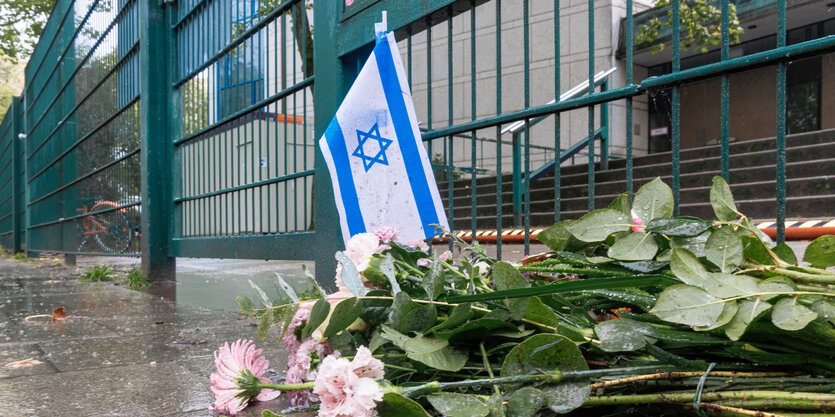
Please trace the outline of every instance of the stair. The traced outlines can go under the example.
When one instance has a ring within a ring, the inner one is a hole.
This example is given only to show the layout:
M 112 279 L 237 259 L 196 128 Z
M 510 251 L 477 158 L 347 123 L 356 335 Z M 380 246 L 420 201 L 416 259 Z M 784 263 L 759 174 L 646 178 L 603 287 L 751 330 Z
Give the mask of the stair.
M 810 219 L 835 218 L 835 129 L 786 136 L 786 179 L 786 218 Z M 776 218 L 776 144 L 775 137 L 732 143 L 729 148 L 730 185 L 739 210 L 754 219 L 766 220 Z M 713 176 L 721 174 L 721 146 L 715 145 L 682 150 L 680 154 L 680 214 L 704 218 L 715 217 L 709 202 L 709 192 Z M 564 166 L 561 170 L 561 219 L 579 218 L 588 211 L 587 165 Z M 533 183 L 531 187 L 530 225 L 535 227 L 548 226 L 554 222 L 554 178 L 552 174 Z M 595 208 L 604 208 L 625 189 L 626 165 L 625 160 L 610 161 L 608 170 L 595 172 Z M 659 176 L 669 185 L 672 181 L 672 154 L 668 152 L 633 158 L 633 190 Z M 497 177 L 477 178 L 476 193 L 476 227 L 480 229 L 496 229 Z M 459 230 L 471 228 L 472 189 L 469 177 L 453 181 L 453 227 Z M 512 175 L 502 175 L 502 228 L 513 227 Z M 438 181 L 445 208 L 449 207 L 447 181 Z

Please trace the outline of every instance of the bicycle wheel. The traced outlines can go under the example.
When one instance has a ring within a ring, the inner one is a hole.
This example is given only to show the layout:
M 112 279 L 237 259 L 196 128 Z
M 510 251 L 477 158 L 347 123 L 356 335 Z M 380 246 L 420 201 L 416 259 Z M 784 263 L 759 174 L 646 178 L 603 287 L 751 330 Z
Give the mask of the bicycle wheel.
M 109 253 L 122 253 L 129 247 L 132 241 L 133 233 L 133 229 L 126 214 L 120 211 L 114 211 L 92 216 L 91 222 L 101 231 L 95 234 L 95 238 L 100 247 L 105 251 Z

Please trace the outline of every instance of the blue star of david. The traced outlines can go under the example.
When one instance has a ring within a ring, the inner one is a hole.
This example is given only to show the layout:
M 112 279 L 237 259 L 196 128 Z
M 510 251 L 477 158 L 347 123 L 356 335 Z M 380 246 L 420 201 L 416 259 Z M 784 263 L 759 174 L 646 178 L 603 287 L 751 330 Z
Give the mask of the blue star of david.
M 376 163 L 383 165 L 388 165 L 386 154 L 386 150 L 393 142 L 392 140 L 381 137 L 377 123 L 375 123 L 373 127 L 365 133 L 357 128 L 358 144 L 352 155 L 362 159 L 364 168 L 366 172 Z M 369 139 L 377 140 L 379 145 L 379 150 L 376 155 L 372 156 L 365 155 L 364 146 Z

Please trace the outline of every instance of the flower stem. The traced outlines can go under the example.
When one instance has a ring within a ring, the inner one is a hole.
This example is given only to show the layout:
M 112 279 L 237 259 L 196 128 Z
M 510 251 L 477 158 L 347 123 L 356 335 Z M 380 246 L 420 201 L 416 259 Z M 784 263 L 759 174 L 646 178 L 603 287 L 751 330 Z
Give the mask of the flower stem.
M 703 392 L 701 399 L 706 402 L 723 401 L 733 401 L 740 406 L 744 406 L 750 401 L 772 400 L 776 402 L 781 401 L 791 403 L 801 402 L 813 405 L 820 402 L 820 407 L 831 407 L 835 400 L 835 394 L 775 391 L 725 391 L 723 392 Z M 670 392 L 658 394 L 613 395 L 588 397 L 583 406 L 621 405 L 626 404 L 681 403 L 688 403 L 693 401 L 695 393 L 689 392 Z
M 313 382 L 300 383 L 296 384 L 285 384 L 263 383 L 258 382 L 258 388 L 264 388 L 285 391 L 308 390 L 313 388 L 314 384 Z

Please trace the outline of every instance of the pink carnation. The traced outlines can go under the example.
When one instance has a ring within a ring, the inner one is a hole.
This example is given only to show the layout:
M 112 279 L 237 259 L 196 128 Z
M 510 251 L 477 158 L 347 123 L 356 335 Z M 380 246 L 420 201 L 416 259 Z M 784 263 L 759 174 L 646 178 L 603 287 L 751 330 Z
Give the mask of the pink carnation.
M 646 226 L 645 225 L 638 216 L 634 209 L 633 210 L 632 208 L 631 213 L 633 219 L 633 223 L 637 226 L 632 227 L 633 232 L 644 232 L 646 228 L 642 227 L 638 227 L 641 226 Z
M 374 231 L 374 235 L 382 242 L 396 241 L 398 235 L 398 231 L 396 228 L 388 226 L 381 226 Z
M 322 362 L 314 382 L 314 393 L 318 395 L 321 401 L 319 417 L 369 417 L 377 415 L 375 401 L 381 401 L 383 396 L 382 390 L 375 380 L 382 378 L 384 371 L 382 362 L 372 357 L 370 352 L 365 346 L 360 346 L 353 361 L 333 356 L 326 357 Z
M 429 248 L 428 244 L 424 240 L 420 239 L 415 239 L 406 244 L 408 246 L 424 252 L 428 252 Z
M 297 328 L 309 320 L 309 319 L 314 301 L 308 301 L 300 304 L 298 309 L 291 320 L 281 340 L 289 352 L 294 352 L 299 347 L 300 341 L 296 335 Z
M 252 392 L 242 386 L 244 381 L 253 377 L 262 382 L 267 383 L 271 381 L 262 376 L 269 366 L 269 362 L 263 357 L 259 356 L 263 350 L 256 349 L 252 341 L 239 339 L 231 345 L 227 342 L 217 350 L 214 355 L 217 372 L 212 374 L 210 378 L 212 385 L 211 389 L 216 398 L 213 406 L 216 411 L 233 415 L 245 408 L 250 401 L 267 401 L 280 396 L 280 391 L 265 388 Z
M 316 373 L 310 371 L 311 363 L 311 355 L 315 353 L 317 358 L 323 358 L 330 354 L 334 353 L 327 342 L 318 342 L 310 337 L 298 346 L 296 350 L 290 351 L 288 362 L 288 370 L 284 381 L 289 384 L 294 384 L 307 382 L 315 379 Z M 311 398 L 311 392 L 307 390 L 297 390 L 289 392 L 291 404 L 295 406 L 305 406 L 309 404 L 311 400 L 316 400 Z

